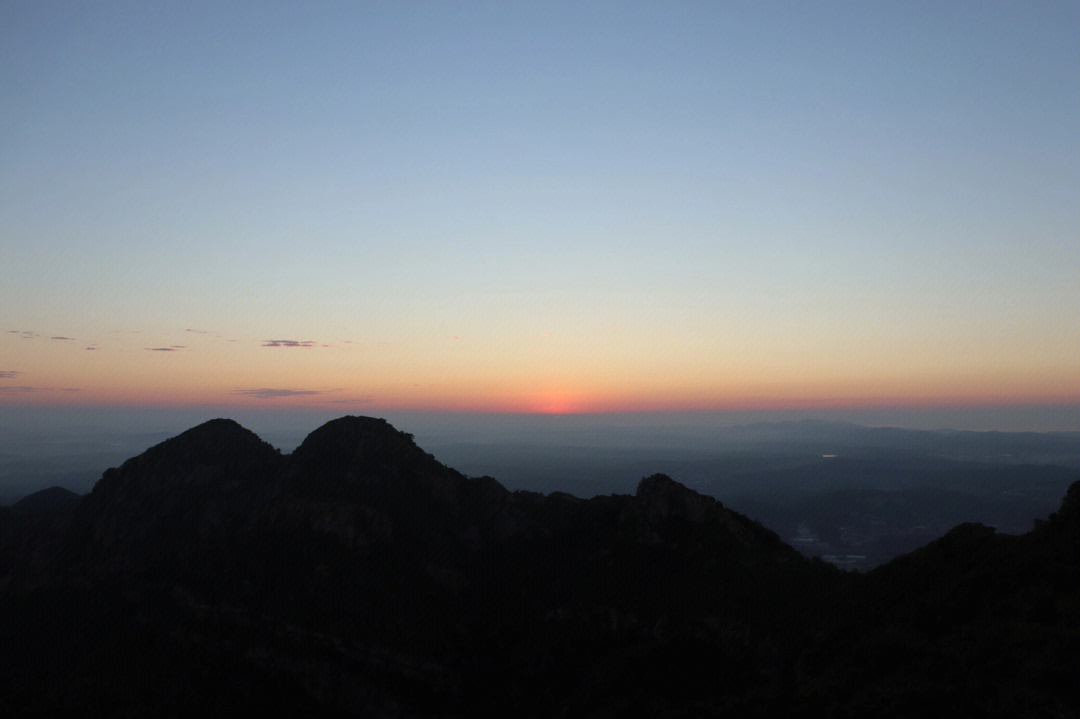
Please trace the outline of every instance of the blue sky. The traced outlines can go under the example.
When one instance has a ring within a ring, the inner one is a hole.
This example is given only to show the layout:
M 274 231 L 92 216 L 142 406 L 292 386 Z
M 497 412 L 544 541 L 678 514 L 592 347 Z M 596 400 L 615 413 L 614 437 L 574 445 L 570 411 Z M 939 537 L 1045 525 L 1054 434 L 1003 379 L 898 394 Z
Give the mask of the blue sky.
M 0 402 L 150 404 L 348 402 L 386 408 L 553 412 L 862 405 L 1080 403 L 1080 295 L 1074 287 L 1080 272 L 1080 6 L 1075 3 L 393 3 L 5 3 L 0 12 L 0 237 L 0 372 Z M 316 342 L 309 350 L 267 350 L 267 339 Z M 232 345 L 194 342 L 192 328 Z

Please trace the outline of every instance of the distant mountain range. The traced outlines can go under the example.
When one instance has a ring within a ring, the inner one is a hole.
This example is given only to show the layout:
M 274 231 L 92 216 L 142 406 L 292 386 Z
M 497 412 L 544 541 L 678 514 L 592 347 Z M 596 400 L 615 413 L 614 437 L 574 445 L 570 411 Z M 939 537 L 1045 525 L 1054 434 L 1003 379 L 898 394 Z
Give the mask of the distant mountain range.
M 767 526 L 808 556 L 820 556 L 846 568 L 869 569 L 925 544 L 963 522 L 983 522 L 1005 533 L 1022 533 L 1059 506 L 1070 484 L 1080 479 L 1080 457 L 1073 434 L 1057 435 L 913 431 L 808 421 L 740 426 L 713 433 L 711 451 L 658 448 L 653 441 L 643 439 L 640 448 L 559 447 L 538 445 L 451 445 L 437 448 L 438 457 L 471 474 L 490 474 L 511 488 L 543 492 L 565 491 L 582 496 L 634 492 L 637 477 L 665 471 L 690 488 L 716 498 Z
M 1003 535 L 984 525 L 964 523 L 924 547 L 864 574 L 848 573 L 794 550 L 772 530 L 660 473 L 638 480 L 635 492 L 582 499 L 562 493 L 510 492 L 491 477 L 468 477 L 440 463 L 383 420 L 345 416 L 312 432 L 291 455 L 281 453 L 232 420 L 213 420 L 182 433 L 105 472 L 86 498 L 51 489 L 0 512 L 0 710 L 6 715 L 250 715 L 270 713 L 382 716 L 517 714 L 540 716 L 660 715 L 859 716 L 1077 716 L 1080 706 L 1080 482 L 1071 484 L 1056 511 L 1025 534 Z M 865 488 L 851 503 L 888 516 L 890 500 L 927 501 L 916 486 L 881 495 Z
M 30 494 L 11 506 L 10 511 L 17 515 L 32 514 L 42 512 L 61 511 L 73 508 L 82 500 L 81 495 L 61 487 L 52 487 Z

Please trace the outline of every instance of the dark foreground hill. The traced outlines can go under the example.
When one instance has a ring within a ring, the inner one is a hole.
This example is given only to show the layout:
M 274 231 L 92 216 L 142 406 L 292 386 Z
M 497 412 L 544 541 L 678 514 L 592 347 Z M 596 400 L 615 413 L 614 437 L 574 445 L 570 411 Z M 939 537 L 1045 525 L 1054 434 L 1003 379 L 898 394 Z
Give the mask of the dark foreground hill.
M 1001 536 L 979 525 L 963 525 L 936 542 L 866 575 L 848 575 L 801 556 L 757 523 L 658 474 L 641 480 L 635 494 L 580 499 L 561 494 L 510 493 L 491 478 L 468 478 L 442 465 L 383 420 L 346 416 L 313 432 L 291 455 L 283 455 L 234 422 L 214 419 L 109 470 L 77 506 L 34 523 L 0 515 L 0 710 L 9 715 L 252 715 L 271 711 L 331 715 L 468 715 L 486 711 L 531 715 L 706 714 L 915 716 L 931 711 L 978 715 L 1075 716 L 1080 700 L 1080 484 L 1071 489 L 1060 511 L 1025 536 Z

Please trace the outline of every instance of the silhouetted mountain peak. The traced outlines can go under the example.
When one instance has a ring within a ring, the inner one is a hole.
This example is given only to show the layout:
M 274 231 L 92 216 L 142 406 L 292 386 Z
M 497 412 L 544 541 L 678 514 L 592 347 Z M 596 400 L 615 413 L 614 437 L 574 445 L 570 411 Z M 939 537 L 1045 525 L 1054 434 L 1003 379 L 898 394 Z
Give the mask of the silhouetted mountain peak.
M 973 541 L 981 541 L 996 534 L 996 528 L 977 522 L 967 522 L 958 525 L 949 530 L 945 535 L 935 541 L 943 544 Z
M 672 517 L 680 517 L 695 522 L 702 522 L 710 506 L 720 506 L 717 501 L 699 494 L 676 482 L 662 473 L 643 478 L 639 483 L 636 494 L 644 509 L 645 517 L 648 521 L 659 521 Z
M 96 517 L 100 519 L 113 512 L 129 513 L 136 517 L 140 511 L 148 517 L 156 517 L 166 509 L 158 504 L 162 497 L 181 487 L 238 486 L 236 482 L 262 479 L 282 458 L 276 449 L 234 421 L 215 418 L 154 446 L 116 468 L 107 469 L 79 509 L 84 518 Z
M 22 514 L 44 511 L 62 511 L 76 506 L 82 498 L 79 494 L 58 486 L 54 486 L 28 495 L 12 505 L 11 512 Z
M 231 419 L 211 419 L 149 449 L 125 464 L 133 463 L 141 465 L 164 464 L 179 468 L 188 468 L 207 465 L 229 464 L 276 457 L 279 452 L 252 432 Z
M 388 465 L 409 466 L 419 462 L 435 461 L 415 444 L 412 435 L 399 431 L 384 419 L 362 416 L 346 416 L 329 422 L 309 434 L 292 455 L 296 461 L 328 472 L 367 471 Z

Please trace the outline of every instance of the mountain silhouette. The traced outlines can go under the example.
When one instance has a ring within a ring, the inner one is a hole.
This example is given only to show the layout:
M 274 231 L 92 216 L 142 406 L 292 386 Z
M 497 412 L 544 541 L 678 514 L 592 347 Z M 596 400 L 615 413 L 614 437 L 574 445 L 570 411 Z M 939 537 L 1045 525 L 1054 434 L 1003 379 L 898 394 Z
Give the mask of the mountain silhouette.
M 15 514 L 31 514 L 41 512 L 50 512 L 67 510 L 78 504 L 82 499 L 81 495 L 61 487 L 54 486 L 29 494 L 11 506 L 9 510 Z
M 980 715 L 1075 715 L 1080 703 L 1073 680 L 1080 672 L 1080 486 L 1071 487 L 1060 510 L 1023 537 L 1002 535 L 979 525 L 961 525 L 938 541 L 862 576 L 802 556 L 758 523 L 662 474 L 642 478 L 634 494 L 583 498 L 508 491 L 490 477 L 471 478 L 443 465 L 383 419 L 344 416 L 317 429 L 286 456 L 231 420 L 205 422 L 107 471 L 85 499 L 36 523 L 0 515 L 0 605 L 4 610 L 0 680 L 0 712 L 24 714 L 251 715 L 268 712 L 398 716 L 522 712 L 534 715 L 677 714 L 921 716 L 930 708 Z

